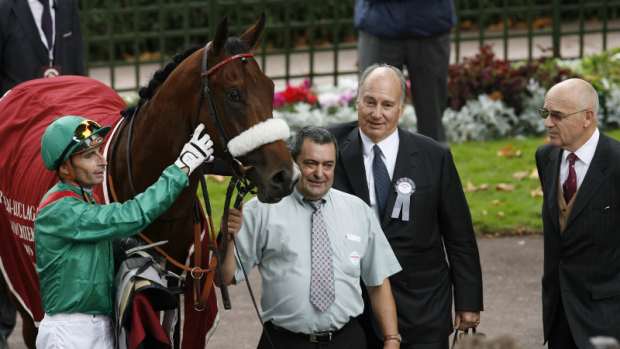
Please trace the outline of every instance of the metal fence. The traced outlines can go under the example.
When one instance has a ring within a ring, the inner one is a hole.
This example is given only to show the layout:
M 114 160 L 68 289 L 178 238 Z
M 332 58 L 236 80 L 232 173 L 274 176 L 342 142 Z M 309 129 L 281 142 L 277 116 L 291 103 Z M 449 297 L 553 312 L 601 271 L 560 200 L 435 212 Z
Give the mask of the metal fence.
M 263 12 L 267 14 L 268 21 L 261 45 L 257 51 L 260 63 L 267 75 L 278 82 L 301 78 L 315 79 L 322 77 L 335 84 L 341 76 L 356 74 L 356 34 L 353 25 L 353 0 L 201 0 L 82 0 L 81 18 L 86 50 L 85 56 L 91 75 L 108 83 L 121 92 L 135 90 L 149 79 L 153 72 L 175 54 L 191 46 L 203 45 L 208 41 L 220 19 L 227 15 L 232 26 L 232 32 L 238 34 Z M 459 20 L 453 31 L 452 61 L 456 62 L 476 52 L 479 46 L 492 43 L 499 56 L 508 59 L 531 59 L 542 55 L 569 58 L 607 49 L 620 44 L 620 0 L 454 0 Z

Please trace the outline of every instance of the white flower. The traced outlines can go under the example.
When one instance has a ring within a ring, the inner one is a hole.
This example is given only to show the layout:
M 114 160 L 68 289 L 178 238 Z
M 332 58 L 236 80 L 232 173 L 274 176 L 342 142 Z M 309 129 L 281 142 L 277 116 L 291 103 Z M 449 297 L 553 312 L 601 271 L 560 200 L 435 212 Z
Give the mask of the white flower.
M 484 140 L 507 136 L 511 134 L 518 121 L 513 109 L 505 106 L 501 100 L 492 100 L 486 94 L 482 94 L 475 100 L 470 100 L 462 107 L 460 111 L 455 111 L 449 108 L 444 112 L 443 119 L 444 126 L 448 140 L 458 142 L 470 140 Z

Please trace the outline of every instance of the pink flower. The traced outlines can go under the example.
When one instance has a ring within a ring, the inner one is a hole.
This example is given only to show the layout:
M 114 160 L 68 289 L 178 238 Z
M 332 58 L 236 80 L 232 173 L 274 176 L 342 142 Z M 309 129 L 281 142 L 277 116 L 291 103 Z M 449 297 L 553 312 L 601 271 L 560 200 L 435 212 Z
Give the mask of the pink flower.
M 273 105 L 274 108 L 279 108 L 284 106 L 286 102 L 286 101 L 282 93 L 280 92 L 278 92 L 274 94 Z

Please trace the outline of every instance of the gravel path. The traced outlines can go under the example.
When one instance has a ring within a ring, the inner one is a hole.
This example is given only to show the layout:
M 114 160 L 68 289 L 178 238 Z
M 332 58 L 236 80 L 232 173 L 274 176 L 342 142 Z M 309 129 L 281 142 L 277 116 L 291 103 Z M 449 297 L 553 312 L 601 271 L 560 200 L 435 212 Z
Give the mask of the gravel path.
M 482 238 L 478 240 L 483 272 L 485 306 L 479 331 L 490 337 L 507 334 L 517 338 L 523 349 L 542 348 L 542 328 L 540 286 L 540 280 L 542 273 L 542 238 L 538 236 L 491 238 Z M 244 284 L 230 287 L 233 310 L 221 312 L 220 324 L 207 348 L 237 349 L 255 348 L 260 334 L 260 328 Z M 25 347 L 19 334 L 21 330 L 19 327 L 9 339 L 10 348 L 24 349 Z M 250 276 L 256 293 L 260 292 L 258 274 L 255 270 Z

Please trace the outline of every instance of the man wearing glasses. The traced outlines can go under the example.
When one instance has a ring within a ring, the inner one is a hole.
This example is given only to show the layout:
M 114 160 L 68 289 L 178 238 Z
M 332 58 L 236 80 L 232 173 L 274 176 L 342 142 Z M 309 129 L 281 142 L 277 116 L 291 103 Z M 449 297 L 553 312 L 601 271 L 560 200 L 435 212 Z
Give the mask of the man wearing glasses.
M 536 153 L 536 163 L 544 195 L 542 214 L 544 229 L 544 267 L 542 283 L 544 337 L 551 349 L 591 348 L 589 338 L 595 336 L 609 336 L 620 338 L 620 217 L 619 213 L 620 197 L 620 143 L 599 132 L 597 128 L 598 96 L 592 85 L 582 79 L 569 79 L 555 85 L 546 93 L 544 106 L 540 111 L 548 132 L 549 143 L 540 147 Z
M 205 161 L 212 161 L 213 145 L 208 134 L 201 135 L 204 128 L 202 124 L 197 127 L 191 139 L 183 148 L 175 164 L 169 166 L 155 183 L 133 199 L 125 202 L 102 205 L 97 203 L 92 192 L 92 187 L 102 183 L 107 162 L 100 152 L 109 128 L 77 116 L 65 116 L 56 120 L 46 129 L 41 142 L 41 154 L 46 168 L 57 173 L 60 181 L 46 193 L 39 206 L 35 223 L 36 269 L 39 276 L 42 300 L 45 315 L 40 324 L 36 344 L 36 348 L 101 349 L 113 349 L 114 345 L 110 317 L 113 312 L 113 268 L 112 239 L 134 235 L 143 229 L 171 206 L 183 189 L 188 186 L 188 176 Z

